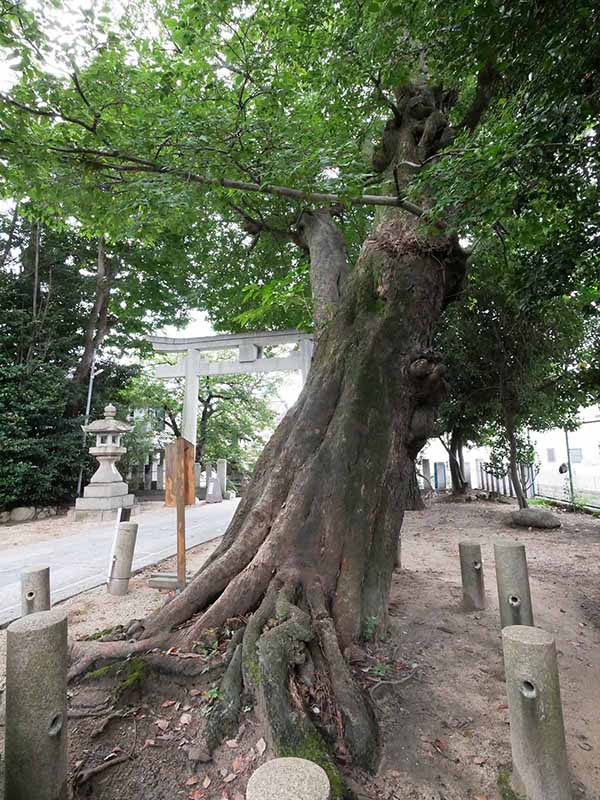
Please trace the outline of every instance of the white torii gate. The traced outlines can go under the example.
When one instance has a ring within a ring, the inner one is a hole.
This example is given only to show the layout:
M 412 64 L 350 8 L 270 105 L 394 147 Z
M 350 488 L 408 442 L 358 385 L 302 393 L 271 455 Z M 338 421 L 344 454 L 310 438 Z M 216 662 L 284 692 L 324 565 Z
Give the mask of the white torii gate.
M 301 371 L 304 383 L 310 366 L 313 349 L 313 335 L 295 330 L 273 332 L 257 332 L 219 335 L 208 337 L 176 338 L 155 336 L 146 336 L 156 352 L 167 353 L 183 353 L 176 365 L 158 365 L 155 369 L 156 378 L 185 377 L 185 387 L 182 426 L 182 436 L 195 446 L 197 438 L 198 397 L 200 376 L 294 370 Z M 235 348 L 239 351 L 238 360 L 209 361 L 201 358 L 201 353 Z M 285 344 L 298 344 L 298 351 L 284 357 L 263 357 L 264 348 Z

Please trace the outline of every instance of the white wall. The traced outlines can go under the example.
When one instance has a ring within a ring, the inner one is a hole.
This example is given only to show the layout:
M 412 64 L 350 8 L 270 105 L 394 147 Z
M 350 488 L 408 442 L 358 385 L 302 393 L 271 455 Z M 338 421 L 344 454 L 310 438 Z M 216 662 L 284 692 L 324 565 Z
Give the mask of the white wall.
M 600 506 L 600 405 L 582 409 L 579 415 L 580 425 L 578 429 L 568 434 L 571 454 L 574 490 L 576 496 L 580 495 L 593 504 Z M 560 474 L 559 465 L 567 462 L 567 449 L 564 429 L 554 429 L 542 433 L 530 432 L 531 440 L 536 450 L 539 472 L 535 480 L 536 494 L 565 500 L 570 499 L 568 473 Z M 444 464 L 446 475 L 446 487 L 451 488 L 449 457 L 446 450 L 438 439 L 431 439 L 421 452 L 422 465 L 421 472 L 429 464 L 432 482 L 434 484 L 434 464 Z M 486 461 L 489 457 L 489 448 L 465 448 L 464 453 L 465 468 L 469 465 L 472 488 L 481 488 L 477 467 L 477 461 Z M 581 461 L 576 460 L 581 455 Z

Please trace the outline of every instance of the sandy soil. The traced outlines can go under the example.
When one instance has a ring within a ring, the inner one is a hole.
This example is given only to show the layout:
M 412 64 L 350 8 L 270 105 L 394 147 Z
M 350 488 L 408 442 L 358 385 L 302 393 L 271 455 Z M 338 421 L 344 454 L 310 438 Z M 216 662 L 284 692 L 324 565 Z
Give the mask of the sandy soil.
M 484 502 L 468 504 L 436 503 L 424 511 L 409 513 L 403 529 L 402 569 L 394 581 L 391 600 L 392 627 L 390 641 L 372 651 L 377 663 L 391 663 L 400 658 L 415 668 L 415 680 L 376 695 L 387 740 L 378 780 L 368 788 L 367 797 L 414 800 L 455 800 L 499 797 L 496 786 L 499 771 L 510 766 L 510 747 L 492 541 L 499 536 L 526 543 L 536 624 L 556 635 L 569 758 L 574 778 L 574 798 L 600 799 L 600 583 L 597 578 L 600 561 L 600 521 L 589 516 L 561 513 L 562 528 L 551 531 L 516 530 L 506 525 L 510 507 Z M 461 593 L 458 542 L 464 539 L 479 541 L 482 549 L 488 604 L 486 611 L 466 614 L 460 610 Z
M 402 569 L 394 575 L 390 607 L 391 628 L 388 640 L 367 646 L 364 662 L 356 667 L 357 674 L 375 701 L 385 743 L 380 769 L 374 778 L 353 770 L 349 775 L 360 800 L 498 800 L 497 780 L 500 770 L 510 767 L 510 748 L 493 559 L 493 540 L 500 535 L 526 543 L 536 623 L 556 635 L 569 756 L 573 774 L 575 799 L 600 800 L 600 557 L 600 521 L 583 515 L 561 514 L 563 528 L 553 531 L 517 531 L 507 526 L 508 506 L 485 502 L 459 504 L 440 502 L 421 512 L 408 513 L 403 532 Z M 130 717 L 113 719 L 101 733 L 102 719 L 75 719 L 70 722 L 71 767 L 86 768 L 131 752 L 134 758 L 104 771 L 82 788 L 79 795 L 104 800 L 165 800 L 172 797 L 199 800 L 243 800 L 248 775 L 269 755 L 250 707 L 246 707 L 241 731 L 218 750 L 211 761 L 194 760 L 194 747 L 202 749 L 204 728 L 215 688 L 210 673 L 194 682 L 149 680 L 143 691 L 121 699 L 121 707 L 133 709 Z M 151 611 L 162 599 L 145 585 L 144 573 L 132 580 L 132 593 L 125 598 L 111 598 L 102 587 L 67 601 L 71 633 L 80 637 Z M 462 613 L 458 543 L 462 539 L 481 541 L 489 607 L 484 612 Z M 75 685 L 70 702 L 75 707 L 101 702 L 111 693 L 114 678 Z M 195 569 L 217 543 L 196 547 L 189 561 Z M 206 649 L 207 667 L 215 653 Z

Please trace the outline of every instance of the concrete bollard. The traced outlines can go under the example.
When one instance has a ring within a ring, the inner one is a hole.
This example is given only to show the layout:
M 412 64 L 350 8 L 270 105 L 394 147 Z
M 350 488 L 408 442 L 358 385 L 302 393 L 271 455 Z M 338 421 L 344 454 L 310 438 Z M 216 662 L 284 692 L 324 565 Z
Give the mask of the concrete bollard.
M 525 549 L 523 544 L 506 541 L 501 541 L 494 544 L 497 583 L 501 623 L 502 628 L 512 625 L 534 626 L 534 622 Z
M 227 490 L 227 469 L 228 463 L 226 459 L 217 459 L 217 474 L 221 489 L 223 496 Z
M 505 627 L 502 633 L 513 761 L 513 788 L 518 794 L 526 796 L 528 800 L 571 800 L 572 796 L 567 757 L 555 642 L 553 636 L 538 628 L 518 625 Z
M 246 800 L 330 800 L 330 784 L 326 773 L 317 763 L 300 758 L 286 757 L 274 759 L 265 763 L 254 772 L 247 785 L 246 794 Z
M 138 527 L 137 523 L 126 522 L 119 524 L 114 545 L 112 560 L 108 583 L 108 592 L 113 595 L 122 596 L 128 594 L 128 585 L 130 578 Z
M 5 795 L 8 800 L 68 800 L 67 771 L 67 618 L 65 610 L 57 608 L 28 615 L 12 623 L 7 630 L 5 753 Z
M 22 616 L 37 612 L 50 610 L 51 606 L 50 587 L 50 568 L 46 566 L 37 566 L 26 569 L 21 572 L 21 612 Z
M 463 593 L 463 607 L 465 611 L 483 610 L 486 605 L 484 579 L 480 544 L 473 542 L 464 541 L 459 543 L 459 553 Z

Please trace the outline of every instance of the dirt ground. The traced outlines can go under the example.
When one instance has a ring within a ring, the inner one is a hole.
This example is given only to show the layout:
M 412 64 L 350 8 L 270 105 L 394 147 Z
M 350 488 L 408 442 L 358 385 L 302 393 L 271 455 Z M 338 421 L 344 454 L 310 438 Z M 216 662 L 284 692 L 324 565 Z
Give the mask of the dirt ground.
M 402 569 L 394 574 L 390 608 L 391 628 L 388 640 L 367 646 L 363 661 L 355 665 L 356 673 L 376 705 L 385 744 L 379 771 L 373 778 L 354 770 L 347 773 L 360 800 L 499 800 L 498 774 L 510 766 L 509 734 L 493 558 L 493 540 L 499 536 L 526 543 L 536 624 L 556 635 L 567 739 L 575 799 L 600 800 L 600 521 L 589 516 L 561 513 L 562 528 L 551 531 L 518 531 L 507 526 L 509 506 L 481 501 L 467 504 L 436 502 L 423 511 L 408 514 L 403 528 Z M 209 758 L 205 750 L 204 731 L 216 691 L 216 667 L 225 644 L 208 639 L 199 644 L 193 662 L 203 673 L 190 680 L 138 675 L 131 664 L 117 674 L 80 682 L 71 688 L 70 705 L 74 716 L 69 723 L 71 780 L 88 769 L 112 764 L 76 787 L 74 796 L 111 800 L 168 800 L 243 800 L 248 777 L 270 754 L 250 706 L 244 706 L 242 727 Z M 144 572 L 132 580 L 132 591 L 126 598 L 111 598 L 102 587 L 67 601 L 71 634 L 79 638 L 151 611 L 163 598 L 146 587 Z M 464 538 L 482 543 L 488 609 L 468 615 L 460 610 L 461 593 L 458 542 Z M 193 570 L 208 556 L 216 542 L 189 551 Z M 127 682 L 131 684 L 115 701 L 114 690 Z M 173 569 L 172 559 L 160 568 Z

